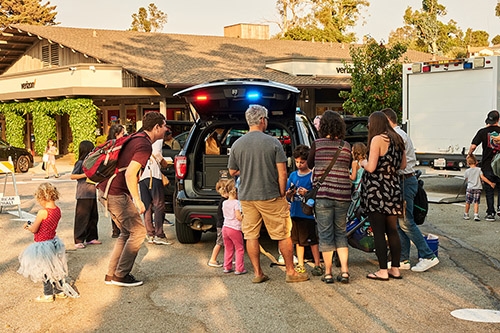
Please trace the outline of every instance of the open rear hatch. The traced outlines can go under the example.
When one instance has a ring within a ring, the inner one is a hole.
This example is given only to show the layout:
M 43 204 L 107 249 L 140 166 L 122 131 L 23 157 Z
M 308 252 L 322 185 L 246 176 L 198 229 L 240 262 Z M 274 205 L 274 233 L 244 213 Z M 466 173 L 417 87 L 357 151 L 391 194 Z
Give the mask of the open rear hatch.
M 201 121 L 232 119 L 244 120 L 244 114 L 250 104 L 255 104 L 263 105 L 268 109 L 270 118 L 276 121 L 282 121 L 293 120 L 295 116 L 297 97 L 300 92 L 297 88 L 284 84 L 262 79 L 224 79 L 198 85 L 185 89 L 174 94 L 174 96 L 184 97 L 188 103 L 190 103 L 200 117 Z

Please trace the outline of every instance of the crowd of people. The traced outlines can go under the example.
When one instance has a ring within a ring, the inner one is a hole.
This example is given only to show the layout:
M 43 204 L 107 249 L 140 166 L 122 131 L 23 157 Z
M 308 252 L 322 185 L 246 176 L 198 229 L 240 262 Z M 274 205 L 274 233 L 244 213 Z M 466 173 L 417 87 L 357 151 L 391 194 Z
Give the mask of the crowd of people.
M 268 125 L 268 109 L 259 105 L 251 105 L 244 114 L 250 130 L 233 144 L 228 162 L 229 175 L 223 175 L 215 187 L 221 196 L 218 212 L 217 238 L 207 265 L 222 269 L 224 273 L 245 274 L 245 247 L 253 269 L 252 283 L 262 283 L 270 280 L 261 267 L 260 256 L 261 248 L 259 240 L 261 228 L 264 224 L 271 239 L 276 240 L 284 262 L 286 283 L 302 282 L 310 279 L 305 259 L 306 248 L 310 249 L 313 263 L 310 273 L 326 283 L 350 283 L 348 240 L 346 226 L 353 190 L 361 193 L 361 208 L 372 228 L 379 269 L 366 275 L 368 279 L 382 281 L 403 278 L 401 270 L 424 272 L 438 264 L 439 260 L 429 246 L 413 218 L 414 200 L 418 186 L 415 170 L 416 160 L 415 149 L 410 138 L 398 125 L 397 113 L 390 109 L 373 112 L 368 119 L 368 142 L 350 145 L 345 139 L 346 126 L 339 113 L 328 110 L 314 120 L 319 136 L 310 147 L 298 145 L 293 152 L 296 170 L 287 176 L 287 157 L 280 142 L 276 138 L 265 133 Z M 111 215 L 114 227 L 113 236 L 117 238 L 104 279 L 104 283 L 127 287 L 143 285 L 131 273 L 139 249 L 144 240 L 159 245 L 169 244 L 163 231 L 164 215 L 164 200 L 161 170 L 165 162 L 161 152 L 166 137 L 170 146 L 175 146 L 164 116 L 157 112 L 149 112 L 144 116 L 142 129 L 127 141 L 127 148 L 119 155 L 117 168 L 124 171 L 117 174 L 103 199 L 107 181 L 96 184 L 89 182 L 82 169 L 83 160 L 94 147 L 90 141 L 80 142 L 78 158 L 70 177 L 77 181 L 74 233 L 75 248 L 83 249 L 88 245 L 100 245 L 97 227 L 97 201 L 101 200 Z M 44 284 L 44 294 L 35 300 L 50 303 L 57 298 L 79 297 L 66 280 L 68 272 L 63 243 L 55 235 L 61 212 L 55 203 L 59 195 L 51 183 L 43 183 L 35 194 L 42 208 L 33 223 L 25 223 L 24 228 L 34 233 L 35 243 L 20 255 L 20 273 Z M 491 111 L 486 120 L 486 127 L 480 129 L 472 141 L 467 158 L 468 169 L 465 174 L 467 185 L 464 219 L 469 219 L 470 204 L 474 205 L 474 220 L 479 221 L 479 202 L 482 188 L 486 190 L 487 206 L 486 220 L 495 220 L 495 214 L 500 215 L 500 201 L 496 210 L 493 201 L 493 189 L 500 183 L 500 179 L 491 171 L 490 161 L 496 152 L 491 140 L 491 133 L 500 133 L 498 111 Z M 315 192 L 313 216 L 303 209 L 304 199 L 314 188 Z M 420 259 L 412 266 L 410 254 L 411 242 L 415 245 Z M 473 152 L 482 143 L 483 157 L 479 168 Z M 110 129 L 112 139 L 124 134 L 123 126 Z M 334 253 L 340 264 L 339 272 L 333 272 Z M 223 248 L 225 256 L 222 263 L 216 259 Z M 46 152 L 54 151 L 49 141 Z M 255 179 L 259 179 L 259 186 L 255 186 Z

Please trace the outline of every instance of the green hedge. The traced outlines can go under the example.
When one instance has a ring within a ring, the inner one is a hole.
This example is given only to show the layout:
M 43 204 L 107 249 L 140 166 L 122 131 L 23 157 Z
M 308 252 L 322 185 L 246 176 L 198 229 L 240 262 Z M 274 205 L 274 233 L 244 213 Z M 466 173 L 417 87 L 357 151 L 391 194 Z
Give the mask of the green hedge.
M 56 140 L 56 123 L 55 116 L 58 115 L 68 114 L 70 127 L 73 137 L 73 141 L 70 145 L 70 152 L 73 152 L 71 148 L 78 147 L 81 141 L 88 140 L 95 144 L 97 120 L 97 108 L 90 99 L 75 99 L 52 100 L 42 101 L 18 102 L 0 104 L 0 113 L 4 114 L 6 122 L 6 139 L 12 145 L 18 147 L 24 147 L 24 139 L 25 117 L 28 113 L 32 115 L 33 123 L 33 130 L 35 138 L 35 152 L 39 155 L 43 154 L 48 138 Z

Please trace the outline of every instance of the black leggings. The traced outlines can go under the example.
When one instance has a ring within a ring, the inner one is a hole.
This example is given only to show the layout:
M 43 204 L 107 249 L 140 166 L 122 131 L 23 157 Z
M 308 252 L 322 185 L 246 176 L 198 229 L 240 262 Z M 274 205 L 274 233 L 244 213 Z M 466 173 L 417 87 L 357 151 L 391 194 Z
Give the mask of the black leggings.
M 388 241 L 392 259 L 392 267 L 400 267 L 401 245 L 397 227 L 397 215 L 390 215 L 374 212 L 368 214 L 368 220 L 371 224 L 374 236 L 375 247 L 380 269 L 387 269 L 387 263 L 388 259 L 387 254 L 387 244 L 385 236 L 387 234 Z

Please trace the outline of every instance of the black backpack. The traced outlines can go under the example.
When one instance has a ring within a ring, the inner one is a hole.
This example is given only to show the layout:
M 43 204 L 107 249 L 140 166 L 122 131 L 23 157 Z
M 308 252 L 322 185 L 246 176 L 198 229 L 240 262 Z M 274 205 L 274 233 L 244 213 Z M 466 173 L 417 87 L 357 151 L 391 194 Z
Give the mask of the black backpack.
M 414 199 L 414 205 L 413 212 L 414 220 L 417 225 L 421 225 L 424 223 L 428 210 L 428 200 L 427 195 L 423 187 L 424 183 L 423 180 L 418 179 L 418 189 Z

